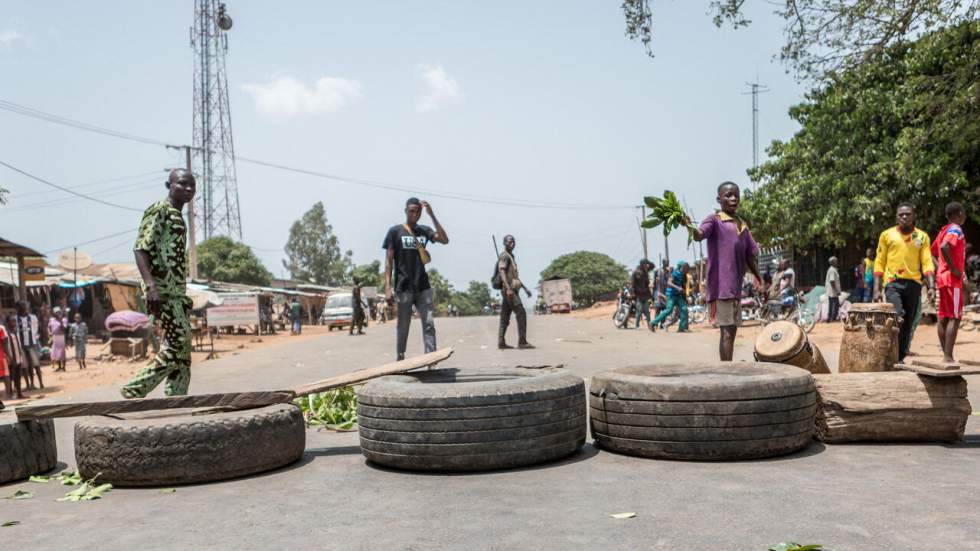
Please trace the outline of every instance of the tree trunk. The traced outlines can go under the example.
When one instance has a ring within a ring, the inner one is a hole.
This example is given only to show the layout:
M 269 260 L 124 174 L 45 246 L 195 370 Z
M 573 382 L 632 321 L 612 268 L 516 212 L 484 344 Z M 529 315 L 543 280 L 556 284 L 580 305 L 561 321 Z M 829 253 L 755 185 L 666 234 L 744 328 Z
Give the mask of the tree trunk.
M 814 376 L 817 388 L 818 406 L 816 420 L 817 436 L 821 441 L 832 443 L 868 441 L 885 442 L 914 441 L 955 442 L 962 440 L 971 408 L 967 395 L 967 383 L 962 377 L 935 378 L 906 372 L 882 372 L 821 375 Z

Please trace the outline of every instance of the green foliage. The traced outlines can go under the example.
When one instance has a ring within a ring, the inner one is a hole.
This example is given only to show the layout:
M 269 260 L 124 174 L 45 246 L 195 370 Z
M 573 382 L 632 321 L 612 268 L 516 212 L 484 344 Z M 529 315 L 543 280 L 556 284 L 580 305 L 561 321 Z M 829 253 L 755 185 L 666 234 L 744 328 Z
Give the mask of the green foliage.
M 693 229 L 688 216 L 672 191 L 666 190 L 662 199 L 648 196 L 643 198 L 647 207 L 651 208 L 651 214 L 641 222 L 641 226 L 648 229 L 663 225 L 663 231 L 665 238 L 675 229 L 686 224 L 689 229 Z M 689 230 L 688 241 L 689 246 L 693 238 Z
M 268 286 L 271 279 L 271 274 L 256 256 L 248 245 L 236 242 L 227 236 L 209 238 L 198 245 L 198 265 L 199 275 L 205 279 L 233 283 L 262 286 Z
M 433 299 L 437 312 L 441 313 L 445 313 L 446 307 L 452 299 L 455 291 L 449 281 L 435 269 L 427 270 L 430 285 L 433 291 Z
M 541 279 L 548 279 L 554 277 L 569 278 L 571 282 L 574 301 L 582 305 L 590 305 L 596 301 L 600 295 L 614 291 L 627 279 L 628 275 L 627 269 L 605 254 L 586 251 L 581 251 L 561 256 L 552 261 L 550 265 L 541 272 Z
M 780 60 L 795 71 L 801 78 L 824 78 L 885 55 L 888 49 L 909 39 L 940 28 L 974 20 L 980 15 L 980 3 L 976 0 L 918 0 L 897 2 L 893 0 L 787 0 L 783 2 L 769 2 L 775 15 L 784 21 L 783 31 L 785 42 L 779 53 Z M 649 7 L 649 0 L 624 0 L 622 4 L 627 36 L 642 43 L 648 54 L 652 57 L 651 48 L 652 13 Z M 747 26 L 752 22 L 745 17 L 743 9 L 745 0 L 710 0 L 708 11 L 717 27 L 728 23 L 735 28 Z
M 297 399 L 295 403 L 301 408 L 308 426 L 323 426 L 332 430 L 348 431 L 353 429 L 357 421 L 357 398 L 353 388 L 348 386 L 343 388 L 331 390 L 317 394 L 313 394 Z
M 491 291 L 488 283 L 477 281 L 470 281 L 467 291 L 461 292 L 455 292 L 451 301 L 454 305 L 458 307 L 461 315 L 466 316 L 480 315 L 483 311 L 484 306 L 490 303 L 491 299 Z
M 287 259 L 283 261 L 283 265 L 291 274 L 294 279 L 312 282 L 316 284 L 338 286 L 349 280 L 349 274 L 352 264 L 351 251 L 342 254 L 337 237 L 333 234 L 332 227 L 327 221 L 326 213 L 322 202 L 316 202 L 300 219 L 293 223 L 285 248 Z
M 785 542 L 769 547 L 767 551 L 833 551 L 824 547 L 820 544 L 813 544 L 803 545 L 791 542 Z
M 861 65 L 808 94 L 806 102 L 790 108 L 790 116 L 802 126 L 789 142 L 774 141 L 768 150 L 771 160 L 749 173 L 760 184 L 756 192 L 747 192 L 741 213 L 749 220 L 756 240 L 768 244 L 841 246 L 852 236 L 871 245 L 883 229 L 894 222 L 896 205 L 909 200 L 916 206 L 917 225 L 930 231 L 944 224 L 943 208 L 948 201 L 964 201 L 971 216 L 977 217 L 980 179 L 980 102 L 980 22 L 973 22 L 925 36 L 914 43 L 891 47 L 881 59 Z
M 383 276 L 380 261 L 377 260 L 367 264 L 359 265 L 354 267 L 351 273 L 352 278 L 357 276 L 362 286 L 369 287 L 373 286 L 381 289 L 383 285 Z

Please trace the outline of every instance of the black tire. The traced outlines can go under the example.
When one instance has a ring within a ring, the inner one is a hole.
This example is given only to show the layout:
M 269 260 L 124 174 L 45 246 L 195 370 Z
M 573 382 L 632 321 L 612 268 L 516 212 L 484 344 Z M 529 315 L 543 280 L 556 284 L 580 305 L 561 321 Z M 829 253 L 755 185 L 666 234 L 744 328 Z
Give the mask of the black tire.
M 598 445 L 609 450 L 648 457 L 689 460 L 726 460 L 759 458 L 794 452 L 806 447 L 812 438 L 816 408 L 816 394 L 812 375 L 807 371 L 791 366 L 763 363 L 707 363 L 709 364 L 645 366 L 624 368 L 598 374 L 592 380 L 589 397 L 592 433 Z
M 555 460 L 573 453 L 584 444 L 587 430 L 584 384 L 582 379 L 565 373 L 496 368 L 467 370 L 445 369 L 379 378 L 365 385 L 358 391 L 358 423 L 362 453 L 373 463 L 402 469 L 432 471 L 469 471 L 519 467 Z
M 27 421 L 0 424 L 0 484 L 24 479 L 53 469 L 57 462 L 57 453 L 54 424 L 51 419 L 39 421 Z
M 301 410 L 295 405 L 279 404 L 261 408 L 201 415 L 168 413 L 150 418 L 122 419 L 103 417 L 85 419 L 76 423 L 74 436 L 76 460 L 80 474 L 89 479 L 100 473 L 98 480 L 120 486 L 158 486 L 215 481 L 258 473 L 287 465 L 301 458 L 305 448 L 305 426 Z
M 617 309 L 613 316 L 614 326 L 618 328 L 624 328 L 628 321 L 630 313 L 630 307 L 626 304 L 621 304 Z

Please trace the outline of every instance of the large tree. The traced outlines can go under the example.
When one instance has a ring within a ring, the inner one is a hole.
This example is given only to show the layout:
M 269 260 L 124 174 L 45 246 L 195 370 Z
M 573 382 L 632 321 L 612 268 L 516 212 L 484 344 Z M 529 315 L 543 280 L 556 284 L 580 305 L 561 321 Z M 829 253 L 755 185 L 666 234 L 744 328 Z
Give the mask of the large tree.
M 976 19 L 980 11 L 980 0 L 784 0 L 766 2 L 777 16 L 784 20 L 785 43 L 778 57 L 802 78 L 823 76 L 849 68 L 882 55 L 891 47 L 932 30 Z M 626 22 L 626 33 L 629 38 L 642 42 L 648 54 L 652 56 L 653 13 L 650 7 L 651 0 L 623 0 L 622 7 Z M 717 26 L 729 24 L 736 28 L 749 25 L 751 21 L 746 18 L 744 8 L 746 0 L 710 0 L 708 10 Z
M 483 308 L 491 302 L 491 293 L 489 285 L 485 282 L 475 281 L 470 281 L 467 291 L 454 293 L 451 302 L 459 308 L 460 314 L 466 316 L 479 315 L 483 312 Z
M 213 237 L 200 243 L 197 248 L 199 276 L 211 280 L 261 286 L 266 286 L 270 284 L 271 274 L 254 254 L 250 247 L 242 243 L 238 243 L 228 237 Z
M 309 281 L 321 285 L 340 285 L 349 280 L 349 274 L 352 264 L 352 251 L 342 253 L 339 242 L 327 220 L 327 216 L 322 202 L 317 202 L 298 220 L 293 223 L 285 248 L 286 258 L 282 265 L 288 270 L 294 279 Z
M 590 305 L 596 301 L 600 295 L 617 290 L 620 285 L 625 282 L 628 276 L 627 269 L 610 257 L 601 253 L 585 251 L 581 251 L 561 256 L 552 261 L 547 268 L 541 272 L 541 279 L 548 279 L 554 277 L 567 278 L 571 280 L 573 300 L 583 305 Z
M 376 260 L 370 263 L 354 266 L 351 272 L 352 278 L 357 277 L 363 287 L 376 287 L 381 288 L 383 284 L 383 275 L 381 271 L 381 262 Z
M 446 307 L 451 300 L 455 292 L 453 287 L 445 277 L 435 269 L 430 269 L 427 272 L 430 285 L 433 291 L 433 300 L 437 313 L 445 313 Z
M 980 22 L 972 22 L 926 35 L 915 43 L 890 46 L 882 57 L 841 74 L 809 94 L 805 102 L 790 108 L 790 115 L 802 127 L 788 142 L 774 141 L 768 150 L 771 160 L 749 174 L 760 184 L 756 193 L 748 193 L 743 212 L 753 226 L 754 235 L 765 243 L 803 246 L 814 244 L 841 246 L 850 236 L 872 243 L 882 228 L 894 222 L 895 205 L 904 200 L 916 204 L 919 226 L 936 229 L 944 222 L 942 210 L 947 201 L 956 200 L 975 203 L 967 210 L 976 217 L 980 181 Z

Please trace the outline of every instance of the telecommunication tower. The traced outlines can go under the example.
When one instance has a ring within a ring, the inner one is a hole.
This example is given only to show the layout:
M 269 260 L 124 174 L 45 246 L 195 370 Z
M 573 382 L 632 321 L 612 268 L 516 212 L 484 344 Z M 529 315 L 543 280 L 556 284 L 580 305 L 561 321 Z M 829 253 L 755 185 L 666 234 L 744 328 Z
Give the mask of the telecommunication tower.
M 191 31 L 191 45 L 194 51 L 193 100 L 193 143 L 195 158 L 194 171 L 198 179 L 197 209 L 196 214 L 204 239 L 220 235 L 228 236 L 238 240 L 242 238 L 232 129 L 225 59 L 228 48 L 227 32 L 232 26 L 232 19 L 226 12 L 225 4 L 214 0 L 194 0 L 194 25 Z

